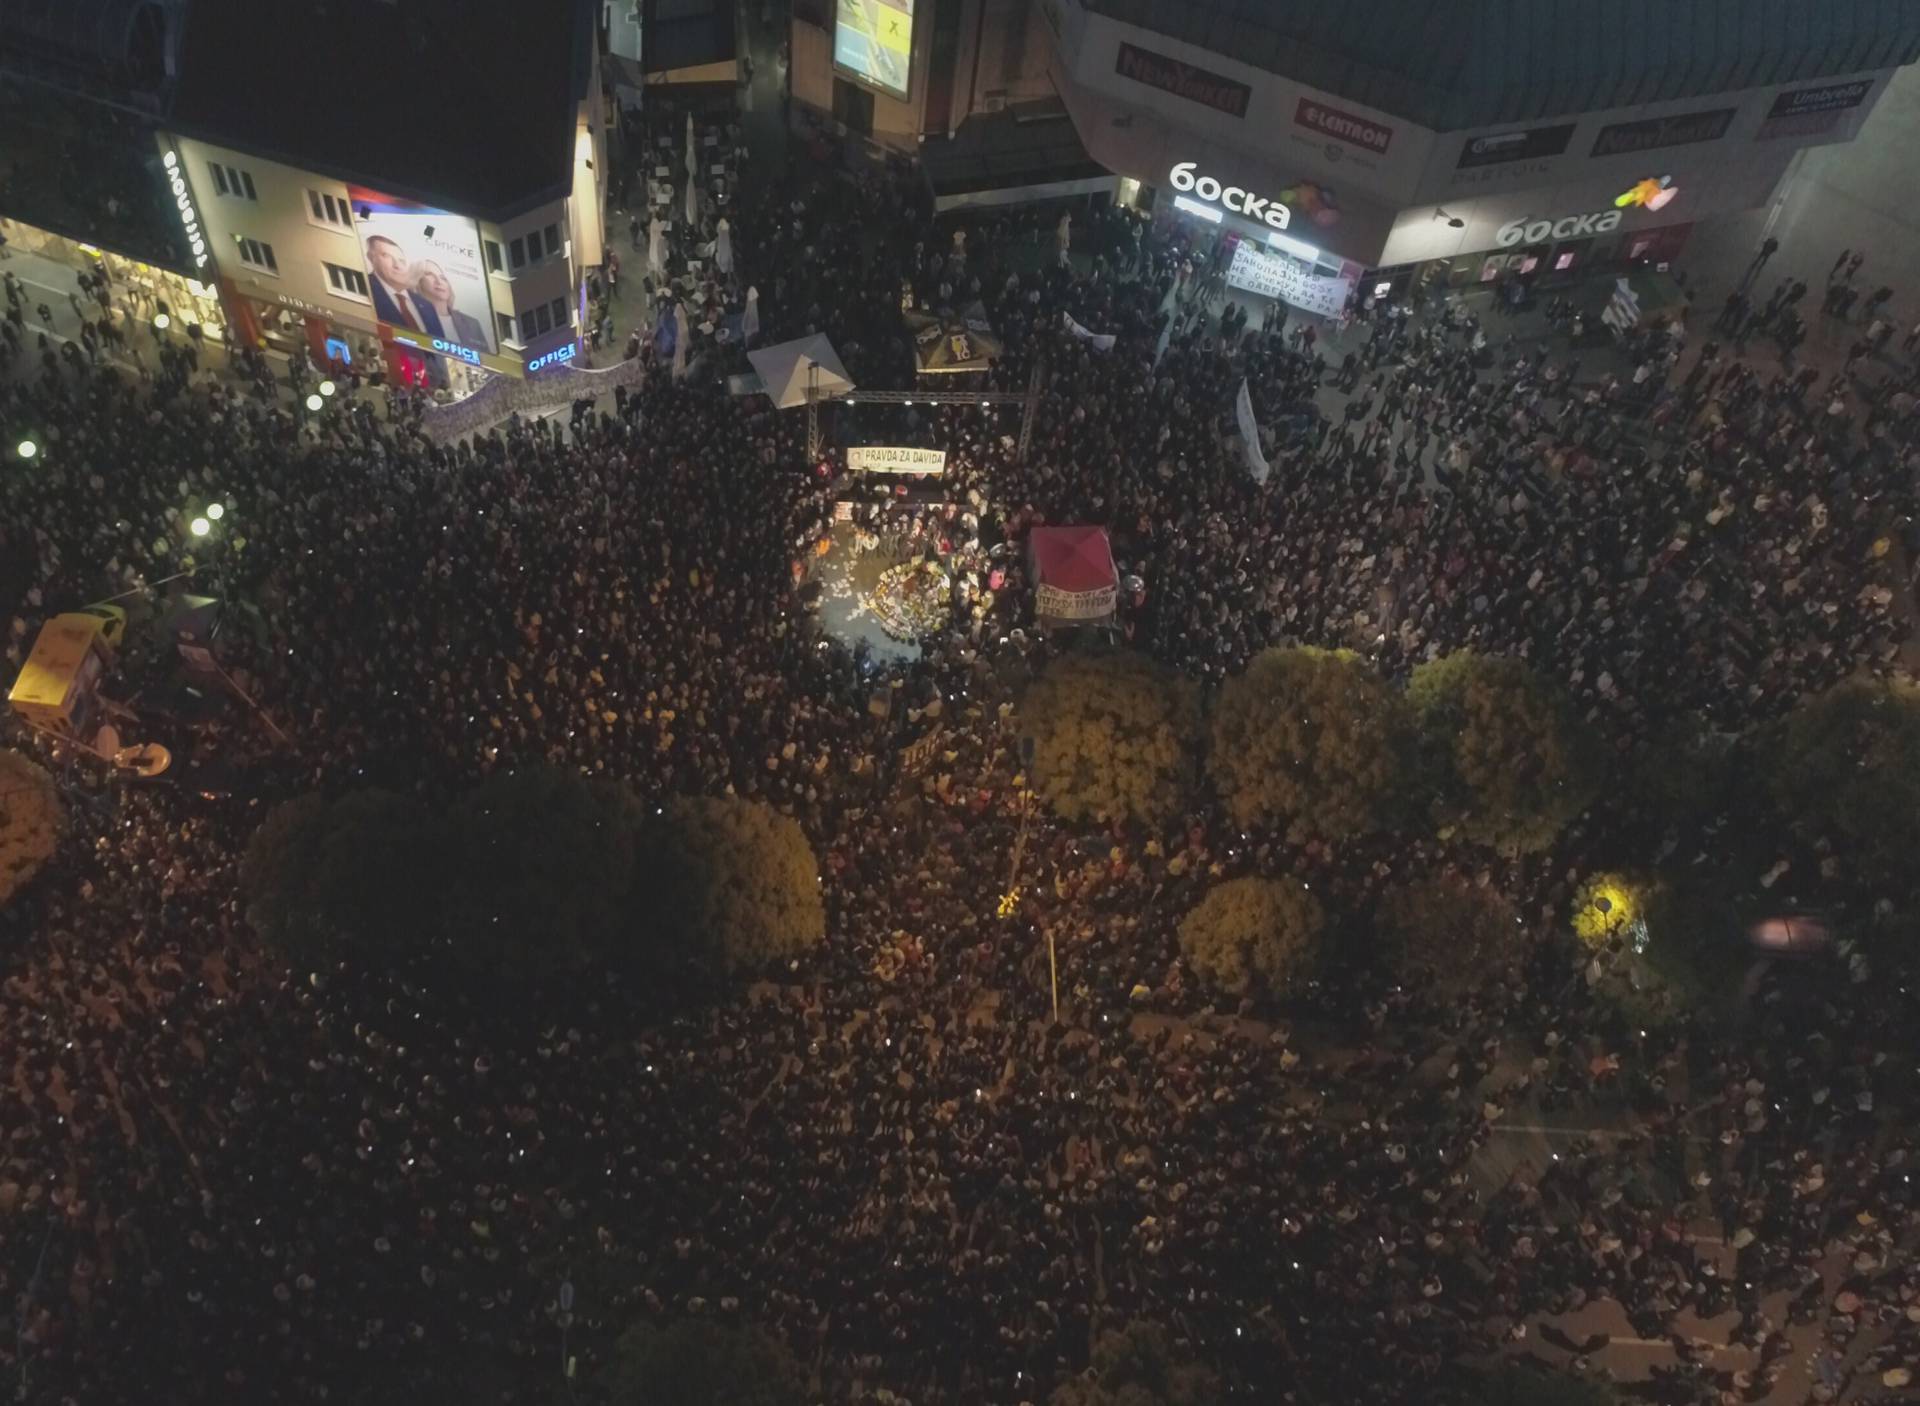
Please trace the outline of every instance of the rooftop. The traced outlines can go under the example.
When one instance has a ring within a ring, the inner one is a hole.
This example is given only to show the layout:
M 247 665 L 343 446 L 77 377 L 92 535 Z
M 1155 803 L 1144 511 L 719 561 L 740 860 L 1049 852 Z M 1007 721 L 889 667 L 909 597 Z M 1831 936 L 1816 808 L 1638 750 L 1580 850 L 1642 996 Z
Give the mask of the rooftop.
M 181 47 L 181 70 L 170 117 L 179 131 L 464 214 L 501 220 L 563 192 L 571 185 L 575 104 L 584 93 L 593 38 L 591 5 L 580 0 L 190 0 Z
M 1920 56 L 1920 4 L 1913 0 L 1348 0 L 1334 6 L 1289 0 L 1082 0 L 1087 10 L 1209 50 L 1438 130 L 1456 130 L 1734 91 L 1903 65 Z

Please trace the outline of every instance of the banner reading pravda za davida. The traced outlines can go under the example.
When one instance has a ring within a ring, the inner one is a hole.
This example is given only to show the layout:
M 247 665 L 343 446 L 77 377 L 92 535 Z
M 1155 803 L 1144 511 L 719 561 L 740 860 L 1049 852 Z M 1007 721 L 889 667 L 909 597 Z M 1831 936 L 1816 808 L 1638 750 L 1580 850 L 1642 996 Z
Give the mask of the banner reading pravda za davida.
M 1235 402 L 1235 415 L 1237 426 L 1245 446 L 1249 470 L 1256 483 L 1265 484 L 1269 474 L 1269 466 L 1261 447 L 1258 425 L 1254 417 L 1248 381 L 1243 377 L 1238 389 Z
M 878 473 L 933 476 L 943 473 L 946 455 L 942 450 L 896 446 L 859 446 L 846 449 L 848 470 Z

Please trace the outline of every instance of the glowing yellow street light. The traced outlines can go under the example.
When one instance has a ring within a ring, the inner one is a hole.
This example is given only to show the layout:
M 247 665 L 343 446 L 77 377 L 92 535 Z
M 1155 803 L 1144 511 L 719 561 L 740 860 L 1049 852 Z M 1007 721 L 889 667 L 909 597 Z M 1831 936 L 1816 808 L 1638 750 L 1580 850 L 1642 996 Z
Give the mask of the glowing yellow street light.
M 319 383 L 318 388 L 319 393 L 325 397 L 330 397 L 335 393 L 336 387 L 334 382 L 330 379 L 324 379 Z
M 224 505 L 218 501 L 208 504 L 205 515 L 209 520 L 217 521 L 224 517 L 225 510 Z
M 171 324 L 170 314 L 161 311 L 154 316 L 152 324 L 157 330 L 166 330 Z
M 309 394 L 306 398 L 305 402 L 306 408 L 310 411 L 317 412 L 322 408 L 323 402 L 322 397 L 317 394 Z
M 194 537 L 204 537 L 209 533 L 211 525 L 205 516 L 197 516 L 191 520 L 189 527 L 190 531 Z
M 32 438 L 24 438 L 17 444 L 17 455 L 24 460 L 30 460 L 38 454 L 38 445 Z

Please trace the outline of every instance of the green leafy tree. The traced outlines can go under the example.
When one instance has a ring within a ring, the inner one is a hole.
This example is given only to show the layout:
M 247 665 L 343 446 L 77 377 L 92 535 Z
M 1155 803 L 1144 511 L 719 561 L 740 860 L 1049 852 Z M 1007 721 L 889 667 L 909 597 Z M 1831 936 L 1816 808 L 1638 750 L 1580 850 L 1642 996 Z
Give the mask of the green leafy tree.
M 1090 1367 L 1084 1374 L 1061 1383 L 1050 1396 L 1050 1406 L 1213 1406 L 1222 1399 L 1218 1378 L 1204 1368 L 1176 1357 L 1165 1329 L 1153 1324 L 1136 1320 L 1121 1330 L 1102 1332 L 1092 1346 Z
M 600 1380 L 610 1406 L 801 1406 L 805 1398 L 805 1377 L 800 1365 L 783 1343 L 758 1328 L 734 1329 L 703 1320 L 682 1320 L 664 1328 L 642 1323 L 630 1329 L 617 1340 Z
M 1308 890 L 1297 882 L 1247 877 L 1227 881 L 1213 888 L 1181 922 L 1178 934 L 1180 949 L 1189 966 L 1207 987 L 1222 993 L 1236 996 L 1256 992 L 1277 993 L 1283 990 L 1313 958 L 1325 926 L 1324 911 Z
M 1375 913 L 1377 932 L 1385 953 L 1401 971 L 1420 981 L 1450 988 L 1478 981 L 1511 965 L 1524 948 L 1525 932 L 1511 903 L 1497 890 L 1450 875 L 1436 875 L 1386 890 L 1379 900 Z
M 1028 692 L 1021 709 L 1024 730 L 1035 739 L 1033 769 L 1036 790 L 1059 815 L 1076 822 L 1124 819 L 1156 823 L 1176 814 L 1191 783 L 1199 733 L 1199 712 L 1195 688 L 1139 654 L 1115 651 L 1062 656 Z
M 1920 687 L 1904 681 L 1850 678 L 1801 704 L 1776 732 L 1770 776 L 1773 794 L 1789 823 L 1810 840 L 1831 839 L 1843 860 L 1870 881 L 1911 889 L 1917 872 L 1913 857 L 1920 848 Z
M 818 864 L 798 823 L 763 804 L 731 798 L 682 797 L 672 802 L 647 827 L 644 844 L 645 893 L 649 911 L 663 944 L 655 956 L 670 968 L 688 964 L 713 975 L 752 972 L 796 956 L 824 939 L 825 919 Z
M 451 880 L 445 895 L 444 926 L 460 963 L 509 975 L 531 963 L 576 970 L 630 952 L 633 942 L 637 848 L 643 812 L 629 789 L 620 783 L 584 779 L 574 771 L 538 767 L 493 775 L 454 805 L 450 818 Z
M 1537 851 L 1549 847 L 1564 828 L 1593 798 L 1599 774 L 1593 741 L 1574 716 L 1568 698 L 1519 660 L 1460 651 L 1418 666 L 1411 676 L 1407 695 L 1419 728 L 1422 783 L 1431 791 L 1433 816 L 1444 827 L 1455 827 L 1468 838 L 1506 851 Z
M 37 874 L 56 850 L 64 812 L 50 774 L 26 756 L 15 751 L 0 751 L 0 907 L 5 904 Z
M 1319 836 L 1337 840 L 1384 827 L 1390 821 L 1389 800 L 1401 773 L 1403 730 L 1401 702 L 1376 671 L 1353 652 L 1305 648 L 1266 649 L 1223 687 L 1212 715 L 1210 765 L 1213 778 L 1234 819 L 1243 826 L 1271 821 L 1285 825 L 1293 841 Z
M 268 944 L 294 965 L 316 969 L 349 954 L 386 955 L 423 948 L 431 938 L 443 881 L 440 821 L 420 803 L 385 791 L 369 790 L 330 800 L 314 794 L 277 806 L 255 832 L 243 857 L 240 876 L 248 920 Z

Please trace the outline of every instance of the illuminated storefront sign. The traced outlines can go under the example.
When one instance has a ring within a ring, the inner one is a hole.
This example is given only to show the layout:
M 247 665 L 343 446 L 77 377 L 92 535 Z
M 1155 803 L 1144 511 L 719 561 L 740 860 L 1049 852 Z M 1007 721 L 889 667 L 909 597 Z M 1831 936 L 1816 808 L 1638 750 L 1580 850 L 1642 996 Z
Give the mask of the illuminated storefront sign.
M 562 346 L 528 361 L 525 368 L 529 373 L 569 362 L 574 359 L 578 351 L 578 343 L 570 342 Z
M 1494 237 L 1497 247 L 1505 248 L 1520 244 L 1537 244 L 1552 240 L 1588 237 L 1609 232 L 1619 227 L 1622 220 L 1622 209 L 1616 208 L 1602 212 L 1565 217 L 1557 220 L 1520 218 L 1501 226 Z
M 163 160 L 171 192 L 184 229 L 189 241 L 196 270 L 204 268 L 209 258 L 203 230 L 176 153 L 170 149 L 164 153 Z
M 1224 186 L 1212 176 L 1195 176 L 1196 161 L 1176 163 L 1170 172 L 1169 183 L 1176 192 L 1190 192 L 1201 201 L 1215 203 L 1234 213 L 1262 221 L 1272 228 L 1283 230 L 1289 227 L 1290 208 L 1279 201 L 1257 196 L 1238 186 Z
M 448 340 L 401 327 L 388 326 L 383 329 L 393 342 L 420 350 L 432 352 L 491 370 L 519 377 L 524 376 L 526 367 L 520 362 L 474 349 Z

